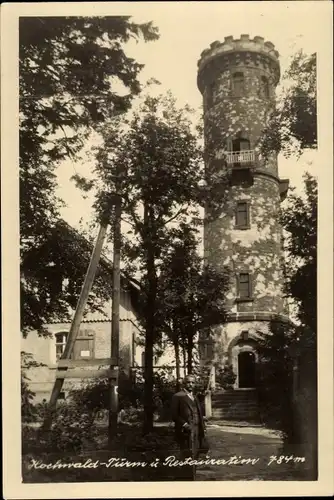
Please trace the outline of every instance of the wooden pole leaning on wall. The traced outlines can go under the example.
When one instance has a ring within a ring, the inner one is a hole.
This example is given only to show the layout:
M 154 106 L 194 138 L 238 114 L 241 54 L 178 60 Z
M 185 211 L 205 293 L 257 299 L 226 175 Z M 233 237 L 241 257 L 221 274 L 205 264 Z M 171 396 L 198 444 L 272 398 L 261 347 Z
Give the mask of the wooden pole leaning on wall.
M 64 351 L 60 359 L 63 360 L 69 360 L 72 353 L 75 342 L 77 338 L 84 311 L 92 287 L 99 262 L 107 230 L 108 224 L 104 221 L 100 226 L 99 231 L 84 281 L 79 298 Z M 57 403 L 64 381 L 64 377 L 56 377 L 49 403 L 47 415 L 43 424 L 43 430 L 50 430 L 52 423 L 52 415 Z M 57 372 L 67 371 L 68 367 L 66 366 L 59 366 Z

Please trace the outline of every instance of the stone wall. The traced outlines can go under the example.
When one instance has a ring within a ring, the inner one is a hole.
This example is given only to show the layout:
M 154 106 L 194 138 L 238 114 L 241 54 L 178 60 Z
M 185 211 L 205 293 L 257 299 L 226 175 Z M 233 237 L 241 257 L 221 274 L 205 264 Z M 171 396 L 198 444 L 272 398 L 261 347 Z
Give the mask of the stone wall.
M 228 197 L 222 201 L 221 216 L 215 220 L 208 220 L 204 230 L 204 242 L 206 258 L 218 269 L 229 268 L 231 279 L 230 291 L 227 296 L 227 308 L 231 312 L 268 311 L 276 313 L 282 313 L 284 308 L 283 293 L 283 282 L 281 228 L 279 221 L 280 200 L 278 183 L 264 176 L 255 176 L 253 184 L 248 187 L 237 185 L 232 187 Z M 251 272 L 253 285 L 253 301 L 237 303 L 236 277 L 238 272 Z M 235 228 L 235 207 L 238 200 L 249 201 L 250 219 L 250 228 L 245 230 Z

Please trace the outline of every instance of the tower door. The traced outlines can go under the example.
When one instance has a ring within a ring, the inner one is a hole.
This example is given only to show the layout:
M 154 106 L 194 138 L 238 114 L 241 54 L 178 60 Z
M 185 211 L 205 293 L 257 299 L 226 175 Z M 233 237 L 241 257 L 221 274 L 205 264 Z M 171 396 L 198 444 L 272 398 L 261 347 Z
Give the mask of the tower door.
M 239 388 L 255 388 L 255 369 L 256 365 L 255 356 L 253 352 L 246 351 L 239 353 L 238 358 L 238 364 L 239 384 Z
M 232 141 L 232 143 L 233 151 L 236 152 L 242 151 L 246 151 L 250 149 L 250 144 L 249 140 L 241 138 L 238 138 Z

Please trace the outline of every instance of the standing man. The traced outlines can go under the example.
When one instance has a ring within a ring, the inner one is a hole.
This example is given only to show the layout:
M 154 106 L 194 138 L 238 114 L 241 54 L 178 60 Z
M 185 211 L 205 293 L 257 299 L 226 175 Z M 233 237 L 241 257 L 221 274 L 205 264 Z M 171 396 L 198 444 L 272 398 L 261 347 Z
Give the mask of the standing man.
M 183 382 L 183 389 L 175 394 L 172 399 L 172 418 L 175 424 L 175 436 L 180 448 L 181 456 L 181 460 L 190 457 L 196 459 L 199 454 L 205 434 L 205 428 L 203 416 L 200 404 L 196 396 L 193 391 L 195 380 L 192 375 L 188 375 Z M 182 466 L 186 475 L 186 479 L 195 480 L 195 467 Z

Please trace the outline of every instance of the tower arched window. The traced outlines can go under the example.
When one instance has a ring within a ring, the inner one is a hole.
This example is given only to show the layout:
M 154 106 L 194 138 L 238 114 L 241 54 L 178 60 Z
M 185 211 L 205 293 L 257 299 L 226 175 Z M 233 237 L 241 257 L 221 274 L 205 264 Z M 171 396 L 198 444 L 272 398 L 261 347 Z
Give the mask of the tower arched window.
M 245 87 L 244 74 L 241 72 L 237 72 L 232 75 L 232 86 L 233 92 L 235 97 L 241 97 L 245 92 Z
M 262 76 L 260 80 L 261 92 L 261 96 L 265 98 L 269 98 L 270 93 L 269 92 L 269 82 L 267 77 L 263 76 Z

